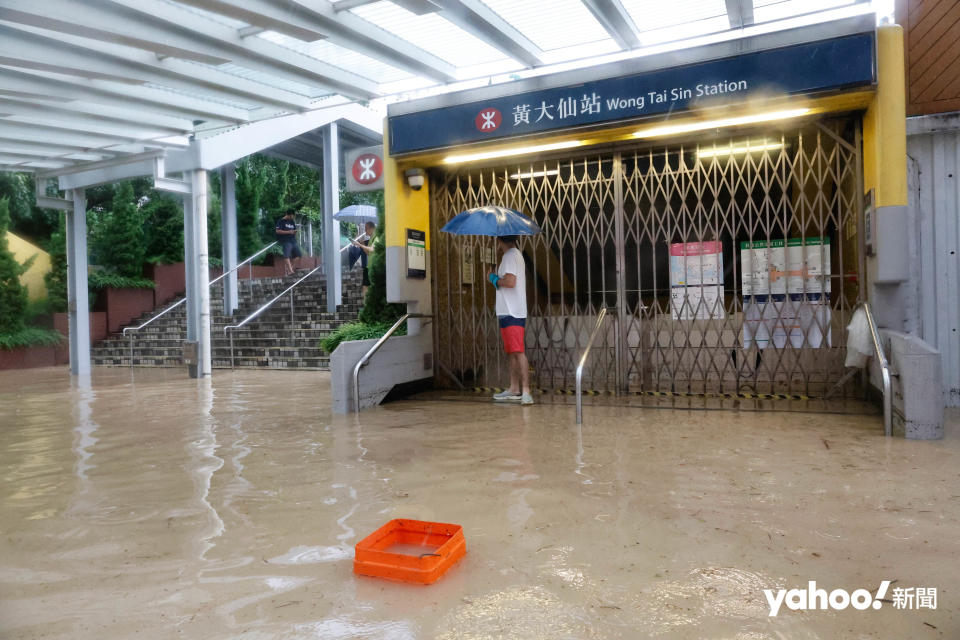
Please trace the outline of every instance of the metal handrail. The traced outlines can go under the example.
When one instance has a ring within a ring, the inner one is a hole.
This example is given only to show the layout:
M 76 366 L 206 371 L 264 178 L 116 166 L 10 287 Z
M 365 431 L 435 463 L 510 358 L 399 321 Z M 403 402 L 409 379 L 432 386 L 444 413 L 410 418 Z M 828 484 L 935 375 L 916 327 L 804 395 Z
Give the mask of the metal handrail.
M 130 362 L 130 367 L 133 368 L 133 338 L 132 333 L 145 327 L 169 312 L 178 307 L 186 302 L 187 298 L 185 297 L 166 309 L 152 317 L 137 327 L 127 327 L 123 329 L 122 335 L 126 336 L 129 330 L 130 334 L 129 340 Z M 250 263 L 256 258 L 278 243 L 275 241 L 249 257 L 228 271 L 222 274 L 208 283 L 208 287 L 213 285 L 231 273 L 237 270 L 246 264 Z M 252 264 L 247 278 L 252 281 Z
M 360 369 L 367 364 L 369 360 L 392 335 L 399 327 L 404 322 L 409 319 L 424 318 L 429 318 L 433 316 L 427 314 L 407 313 L 397 320 L 394 324 L 373 346 L 358 362 L 353 369 L 353 389 L 354 387 L 355 412 L 359 414 L 360 408 L 359 379 Z
M 584 366 L 597 334 L 609 310 L 614 308 L 603 307 L 598 316 L 597 321 L 576 369 L 576 424 L 582 424 L 582 376 Z
M 353 239 L 353 241 L 359 241 L 359 240 L 367 235 L 368 234 L 364 233 L 360 235 Z M 349 248 L 353 244 L 348 244 L 340 248 L 340 253 Z
M 232 329 L 235 330 L 241 328 L 259 315 L 278 300 L 288 293 L 290 293 L 291 315 L 291 324 L 294 324 L 294 300 L 292 291 L 301 283 L 323 268 L 322 264 L 316 267 L 300 278 L 289 287 L 269 301 L 265 303 L 246 318 L 238 324 L 224 327 L 225 335 Z M 234 344 L 233 333 L 229 333 L 230 341 L 230 354 L 231 368 L 234 369 Z
M 891 378 L 889 365 L 880 343 L 879 333 L 869 305 L 866 301 L 862 303 L 868 323 L 875 352 L 881 371 L 883 390 L 883 403 L 885 436 L 892 436 L 892 401 Z

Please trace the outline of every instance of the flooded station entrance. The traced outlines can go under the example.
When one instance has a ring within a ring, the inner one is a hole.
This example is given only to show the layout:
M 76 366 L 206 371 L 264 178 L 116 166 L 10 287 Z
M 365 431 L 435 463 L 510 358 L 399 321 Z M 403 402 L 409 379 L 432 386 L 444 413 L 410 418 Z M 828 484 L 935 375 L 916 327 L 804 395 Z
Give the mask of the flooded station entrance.
M 485 278 L 499 262 L 493 238 L 452 236 L 437 231 L 460 210 L 490 204 L 508 206 L 534 218 L 543 233 L 521 239 L 519 246 L 526 259 L 528 292 L 527 353 L 532 368 L 531 384 L 548 391 L 573 389 L 576 365 L 603 306 L 609 309 L 584 371 L 584 388 L 603 393 L 762 394 L 821 397 L 845 375 L 845 327 L 862 294 L 862 171 L 859 118 L 847 117 L 713 140 L 638 142 L 556 159 L 485 167 L 458 167 L 434 179 L 431 194 L 437 380 L 452 386 L 496 386 L 509 377 L 494 314 L 495 292 Z

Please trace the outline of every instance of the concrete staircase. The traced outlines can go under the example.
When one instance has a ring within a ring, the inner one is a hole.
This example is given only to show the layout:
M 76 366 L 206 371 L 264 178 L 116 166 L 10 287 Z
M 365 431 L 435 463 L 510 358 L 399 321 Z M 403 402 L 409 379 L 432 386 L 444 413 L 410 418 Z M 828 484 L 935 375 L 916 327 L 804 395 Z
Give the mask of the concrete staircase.
M 236 368 L 329 369 L 329 356 L 319 346 L 319 341 L 344 323 L 356 321 L 361 302 L 361 271 L 357 269 L 343 275 L 343 303 L 335 313 L 326 313 L 326 280 L 317 273 L 294 289 L 294 315 L 291 323 L 289 293 L 242 329 L 230 331 L 234 334 L 234 363 Z M 303 273 L 284 278 L 266 278 L 240 282 L 239 309 L 231 316 L 224 315 L 221 284 L 211 287 L 211 320 L 212 368 L 230 368 L 230 343 L 223 327 L 237 324 L 296 281 Z M 134 334 L 133 367 L 183 367 L 182 349 L 186 334 L 186 305 L 182 305 Z M 114 334 L 91 349 L 91 364 L 106 366 L 130 366 L 130 342 L 120 334 Z M 177 302 L 180 298 L 131 322 L 129 326 L 137 326 Z

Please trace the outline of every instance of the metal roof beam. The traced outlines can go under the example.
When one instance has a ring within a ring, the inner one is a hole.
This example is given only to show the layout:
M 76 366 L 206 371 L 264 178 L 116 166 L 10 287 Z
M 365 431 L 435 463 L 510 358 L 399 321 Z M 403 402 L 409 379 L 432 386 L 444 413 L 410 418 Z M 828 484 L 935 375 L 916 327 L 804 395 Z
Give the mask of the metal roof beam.
M 13 140 L 0 139 L 0 154 L 15 155 L 27 157 L 46 158 L 62 157 L 72 160 L 84 160 L 97 161 L 116 156 L 117 154 L 104 151 L 93 152 L 61 146 L 31 144 Z
M 40 110 L 22 115 L 9 115 L 2 118 L 2 122 L 18 123 L 21 129 L 32 128 L 58 129 L 70 132 L 81 131 L 110 137 L 118 141 L 143 143 L 147 141 L 153 141 L 172 136 L 169 130 L 139 127 L 132 124 L 124 125 L 104 122 L 94 117 L 77 115 L 61 115 L 52 113 L 48 114 Z M 164 144 L 159 141 L 155 144 Z M 178 143 L 171 146 L 180 146 Z
M 120 123 L 128 125 L 147 126 L 166 134 L 190 134 L 194 128 L 191 120 L 156 114 L 145 111 L 134 111 L 107 105 L 95 104 L 78 101 L 66 101 L 19 98 L 0 96 L 0 111 L 8 114 L 42 118 L 48 116 L 63 118 L 68 117 L 79 123 L 87 121 Z
M 187 59 L 215 65 L 230 62 L 286 80 L 314 85 L 357 98 L 367 99 L 378 96 L 375 83 L 350 72 L 260 38 L 243 38 L 232 28 L 203 18 L 183 7 L 154 0 L 86 0 L 82 3 L 65 0 L 45 0 L 41 5 L 32 0 L 4 0 L 4 6 L 0 6 L 0 19 L 35 26 L 54 31 L 150 51 L 160 56 Z
M 630 15 L 619 0 L 580 0 L 622 49 L 630 50 L 642 46 L 639 32 Z
M 727 13 L 731 29 L 737 29 L 753 25 L 754 23 L 754 9 L 752 0 L 726 0 L 726 5 Z
M 51 127 L 31 125 L 30 127 L 0 118 L 0 139 L 45 145 L 63 145 L 82 150 L 92 150 L 124 143 L 131 142 L 128 138 L 87 132 L 80 132 L 69 129 L 65 130 L 59 127 Z
M 461 28 L 493 46 L 512 58 L 530 67 L 542 66 L 545 62 L 542 58 L 543 53 L 537 46 L 480 0 L 432 0 L 442 6 L 440 15 Z
M 71 76 L 38 71 L 17 70 L 0 66 L 0 86 L 10 90 L 28 92 L 41 96 L 71 100 L 80 100 L 134 109 L 144 109 L 169 116 L 228 122 L 245 122 L 251 120 L 249 111 L 215 102 L 188 97 L 174 92 L 140 86 L 132 93 L 129 85 L 105 80 L 81 79 Z
M 457 79 L 455 67 L 409 42 L 385 31 L 347 11 L 337 11 L 335 4 L 325 0 L 177 0 L 180 2 L 253 24 L 264 24 L 268 21 L 285 23 L 306 29 L 327 33 L 330 42 L 361 53 L 413 74 L 430 78 L 442 82 L 451 82 Z
M 397 5 L 416 15 L 423 15 L 436 12 L 440 10 L 438 4 L 432 0 L 391 0 Z M 373 3 L 380 0 L 341 0 L 334 5 L 335 10 L 340 12 Z
M 151 82 L 215 99 L 279 106 L 287 110 L 299 111 L 309 108 L 310 101 L 307 97 L 191 62 L 168 58 L 160 61 L 154 53 L 66 34 L 53 37 L 36 28 L 8 23 L 0 23 L 0 64 L 9 66 L 68 74 L 81 77 L 117 81 L 133 85 Z
M 142 24 L 142 15 L 150 20 L 152 30 L 160 30 L 159 38 L 161 42 L 176 38 L 184 46 L 199 39 L 204 50 L 226 57 L 240 66 L 270 74 L 280 78 L 319 87 L 356 99 L 369 99 L 379 96 L 377 83 L 347 70 L 295 51 L 265 39 L 254 37 L 241 37 L 234 29 L 209 21 L 199 22 L 195 14 L 186 9 L 157 0 L 98 0 L 136 12 L 133 22 Z M 190 33 L 185 37 L 178 32 L 186 28 Z

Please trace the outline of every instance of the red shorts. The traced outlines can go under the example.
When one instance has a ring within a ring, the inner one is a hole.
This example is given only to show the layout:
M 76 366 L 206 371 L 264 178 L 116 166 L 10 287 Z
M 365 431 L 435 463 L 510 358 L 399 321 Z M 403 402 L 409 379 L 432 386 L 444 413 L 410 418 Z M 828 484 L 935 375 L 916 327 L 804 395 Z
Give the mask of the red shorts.
M 525 319 L 521 318 L 515 318 L 511 316 L 501 316 L 499 319 L 500 330 L 504 345 L 504 349 L 507 354 L 524 352 L 525 348 Z

